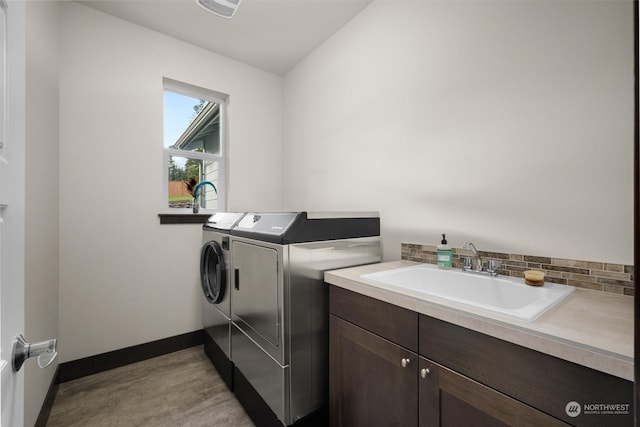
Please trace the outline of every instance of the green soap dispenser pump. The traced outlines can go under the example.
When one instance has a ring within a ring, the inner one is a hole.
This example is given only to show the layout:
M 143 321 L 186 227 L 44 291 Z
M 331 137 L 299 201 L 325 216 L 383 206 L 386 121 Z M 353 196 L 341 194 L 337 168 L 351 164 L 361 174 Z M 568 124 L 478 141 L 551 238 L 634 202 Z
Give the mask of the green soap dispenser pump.
M 447 241 L 444 234 L 442 234 L 442 239 L 441 244 L 437 246 L 437 264 L 439 268 L 443 269 L 447 269 L 451 268 L 452 264 L 452 249 L 448 246 Z

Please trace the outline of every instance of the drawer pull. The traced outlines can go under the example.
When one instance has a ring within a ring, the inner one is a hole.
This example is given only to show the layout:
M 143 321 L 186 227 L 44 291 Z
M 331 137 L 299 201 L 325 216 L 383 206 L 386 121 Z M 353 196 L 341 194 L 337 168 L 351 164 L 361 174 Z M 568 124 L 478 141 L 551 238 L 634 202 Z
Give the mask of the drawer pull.
M 425 368 L 420 371 L 420 374 L 423 379 L 427 377 L 428 374 L 430 374 L 430 370 L 429 368 Z
M 402 358 L 401 361 L 401 365 L 404 369 L 405 368 L 410 364 L 410 359 L 408 358 Z

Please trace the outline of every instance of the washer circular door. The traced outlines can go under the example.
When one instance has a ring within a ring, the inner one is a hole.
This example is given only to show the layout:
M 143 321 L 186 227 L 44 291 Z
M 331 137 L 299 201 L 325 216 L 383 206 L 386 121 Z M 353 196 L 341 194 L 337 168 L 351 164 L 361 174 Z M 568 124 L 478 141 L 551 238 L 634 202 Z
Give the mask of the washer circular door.
M 221 302 L 225 294 L 226 288 L 226 269 L 223 251 L 217 241 L 210 241 L 203 246 L 201 253 L 200 267 L 201 279 L 201 285 L 205 297 L 211 304 L 217 304 Z

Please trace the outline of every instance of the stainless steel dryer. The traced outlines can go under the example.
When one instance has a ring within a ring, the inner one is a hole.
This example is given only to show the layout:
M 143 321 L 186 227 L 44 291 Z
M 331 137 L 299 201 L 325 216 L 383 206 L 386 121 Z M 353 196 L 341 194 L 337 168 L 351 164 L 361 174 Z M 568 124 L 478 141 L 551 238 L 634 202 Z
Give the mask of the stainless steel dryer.
M 233 364 L 231 360 L 230 323 L 231 304 L 230 275 L 229 270 L 231 266 L 230 258 L 229 233 L 231 229 L 242 217 L 244 213 L 224 213 L 220 212 L 211 216 L 203 226 L 203 234 L 200 261 L 200 273 L 202 293 L 202 321 L 205 332 L 204 345 L 204 350 L 230 389 L 233 389 Z
M 377 262 L 381 261 L 380 238 L 380 224 L 378 215 L 368 213 L 330 214 L 294 213 L 247 213 L 231 231 L 232 283 L 231 315 L 232 321 L 232 353 L 235 366 L 234 377 L 236 395 L 252 418 L 261 425 L 290 425 L 326 406 L 328 399 L 328 289 L 324 282 L 324 270 Z M 257 401 L 262 401 L 267 410 L 255 411 Z M 272 416 L 273 422 L 264 421 Z

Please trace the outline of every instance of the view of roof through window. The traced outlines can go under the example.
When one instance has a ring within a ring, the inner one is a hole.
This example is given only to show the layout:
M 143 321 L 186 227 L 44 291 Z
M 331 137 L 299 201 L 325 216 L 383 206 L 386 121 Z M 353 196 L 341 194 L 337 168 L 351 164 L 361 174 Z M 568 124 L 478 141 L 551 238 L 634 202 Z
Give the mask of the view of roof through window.
M 164 91 L 164 147 L 189 150 L 193 150 L 192 147 L 199 148 L 203 148 L 203 139 L 209 134 L 214 131 L 214 127 L 219 126 L 219 105 L 208 101 L 168 91 Z M 205 152 L 213 152 L 208 150 Z

